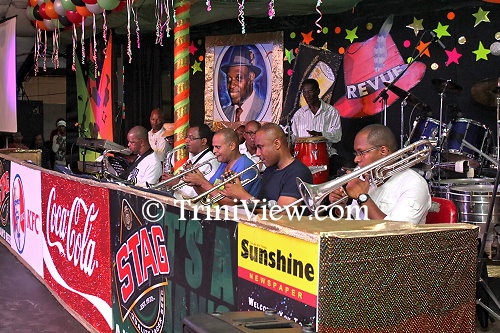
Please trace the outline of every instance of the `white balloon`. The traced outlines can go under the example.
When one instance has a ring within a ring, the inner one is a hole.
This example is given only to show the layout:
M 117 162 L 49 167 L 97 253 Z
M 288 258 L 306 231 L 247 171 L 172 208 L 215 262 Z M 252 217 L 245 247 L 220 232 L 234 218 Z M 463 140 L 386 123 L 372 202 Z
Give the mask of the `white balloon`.
M 44 19 L 43 21 L 45 26 L 48 30 L 53 31 L 55 29 L 55 25 L 53 24 L 52 20 L 48 19 Z
M 66 11 L 64 7 L 62 5 L 61 0 L 54 0 L 54 9 L 58 15 L 62 16 L 66 16 Z
M 46 1 L 43 0 L 37 0 L 37 4 L 40 6 Z
M 105 10 L 97 3 L 95 4 L 86 4 L 87 9 L 92 13 L 95 14 L 99 14 L 103 12 Z M 61 0 L 56 0 L 59 1 Z

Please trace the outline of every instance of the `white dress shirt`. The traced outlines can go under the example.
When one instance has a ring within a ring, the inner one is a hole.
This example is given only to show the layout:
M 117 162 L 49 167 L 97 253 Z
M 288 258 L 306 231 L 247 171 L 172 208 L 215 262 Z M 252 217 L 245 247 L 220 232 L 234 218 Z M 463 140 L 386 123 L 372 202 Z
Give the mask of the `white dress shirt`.
M 297 137 L 313 137 L 306 130 L 313 130 L 322 133 L 320 134 L 328 140 L 328 153 L 330 156 L 337 153 L 332 144 L 341 141 L 342 133 L 339 111 L 334 107 L 326 103 L 322 100 L 320 100 L 321 104 L 316 114 L 312 112 L 307 104 L 298 110 L 292 118 L 292 133 L 294 142 Z
M 211 179 L 219 167 L 220 163 L 215 159 L 213 159 L 208 163 L 199 168 L 200 172 L 202 172 L 207 180 Z M 203 152 L 203 151 L 195 155 L 189 153 L 189 157 L 188 162 L 191 162 L 195 164 L 201 164 L 216 156 L 210 151 L 206 152 L 200 159 L 199 157 Z M 196 196 L 197 194 L 193 187 L 185 185 L 177 191 L 175 196 L 181 200 L 183 195 L 184 198 L 190 198 Z
M 163 135 L 166 130 L 163 127 L 155 133 L 154 134 L 152 128 L 148 133 L 148 140 L 151 147 L 157 156 L 160 161 L 163 162 L 165 158 L 167 151 L 171 150 L 172 148 Z

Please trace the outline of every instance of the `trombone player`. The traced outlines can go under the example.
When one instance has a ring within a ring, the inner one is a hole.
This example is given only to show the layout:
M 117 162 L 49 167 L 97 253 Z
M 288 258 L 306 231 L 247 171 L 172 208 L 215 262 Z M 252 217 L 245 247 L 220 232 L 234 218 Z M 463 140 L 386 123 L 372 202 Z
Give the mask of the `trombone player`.
M 431 205 L 431 199 L 427 183 L 424 178 L 411 169 L 407 169 L 391 177 L 378 187 L 370 185 L 368 177 L 363 180 L 359 178 L 352 179 L 347 184 L 345 190 L 340 188 L 330 193 L 329 198 L 330 202 L 335 202 L 346 195 L 353 199 L 352 205 L 367 206 L 368 215 L 364 218 L 379 220 L 385 219 L 394 221 L 409 222 L 416 224 L 425 224 L 426 215 Z M 359 131 L 354 140 L 354 160 L 358 167 L 364 167 L 397 151 L 397 144 L 393 133 L 388 127 L 378 124 L 371 124 Z
M 236 132 L 228 127 L 217 132 L 213 138 L 213 145 L 214 153 L 218 160 L 221 164 L 209 181 L 207 180 L 199 170 L 187 174 L 183 177 L 186 182 L 193 187 L 199 195 L 210 190 L 219 183 L 223 181 L 227 174 L 231 172 L 235 173 L 239 173 L 255 164 L 246 156 L 241 154 L 239 150 L 239 140 Z M 244 172 L 239 178 L 242 181 L 256 177 L 254 181 L 250 182 L 243 188 L 256 197 L 260 190 L 260 179 L 258 176 L 256 168 Z M 234 201 L 228 198 L 224 198 L 220 202 L 221 205 L 235 205 Z M 216 190 L 209 195 L 213 196 L 218 196 L 220 191 Z

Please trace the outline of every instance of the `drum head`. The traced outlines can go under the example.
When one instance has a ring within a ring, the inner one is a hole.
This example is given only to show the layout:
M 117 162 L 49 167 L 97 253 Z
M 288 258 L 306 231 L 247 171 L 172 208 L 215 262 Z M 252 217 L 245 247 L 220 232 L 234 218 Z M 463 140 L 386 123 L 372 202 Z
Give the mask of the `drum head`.
M 296 143 L 316 143 L 327 142 L 326 138 L 322 136 L 317 136 L 319 137 L 302 137 L 296 138 Z
M 490 195 L 493 193 L 494 185 L 484 184 L 476 184 L 474 185 L 453 186 L 449 189 L 451 193 L 461 194 L 472 195 L 470 194 Z M 497 196 L 499 192 L 500 193 L 497 188 Z

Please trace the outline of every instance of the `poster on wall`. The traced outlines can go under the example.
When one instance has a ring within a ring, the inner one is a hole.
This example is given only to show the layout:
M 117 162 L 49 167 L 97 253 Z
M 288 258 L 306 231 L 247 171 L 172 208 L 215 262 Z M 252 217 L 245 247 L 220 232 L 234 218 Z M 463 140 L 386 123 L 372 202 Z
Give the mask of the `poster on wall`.
M 12 249 L 26 261 L 37 274 L 43 277 L 43 262 L 42 243 L 43 243 L 41 203 L 40 199 L 41 183 L 41 172 L 15 163 L 11 163 L 10 174 L 10 184 L 11 194 L 10 198 L 11 244 Z
M 44 279 L 53 291 L 70 307 L 81 316 L 99 332 L 110 332 L 112 320 L 111 303 L 111 271 L 108 190 L 104 188 L 96 187 L 49 174 L 43 173 L 42 178 L 43 235 Z
M 10 193 L 10 161 L 0 157 L 0 237 L 6 240 L 7 243 L 10 244 Z
M 233 123 L 242 123 L 252 120 L 264 122 L 275 122 L 279 119 L 281 112 L 283 69 L 282 71 L 283 47 L 283 37 L 281 32 L 270 33 L 207 37 L 206 41 L 205 96 L 205 123 L 212 123 L 215 128 L 226 127 Z
M 269 308 L 276 309 L 278 314 L 286 319 L 305 324 L 316 324 L 318 286 L 319 262 L 319 245 L 295 238 L 240 224 L 238 230 L 238 305 L 240 311 L 263 311 Z
M 200 214 L 196 219 L 187 210 L 163 204 L 157 201 L 118 191 L 110 191 L 110 205 L 113 270 L 113 325 L 116 332 L 182 332 L 182 321 L 184 317 L 200 313 L 219 311 L 235 311 L 237 307 L 236 300 L 236 270 L 237 264 L 235 231 L 236 223 L 222 220 L 208 220 Z

